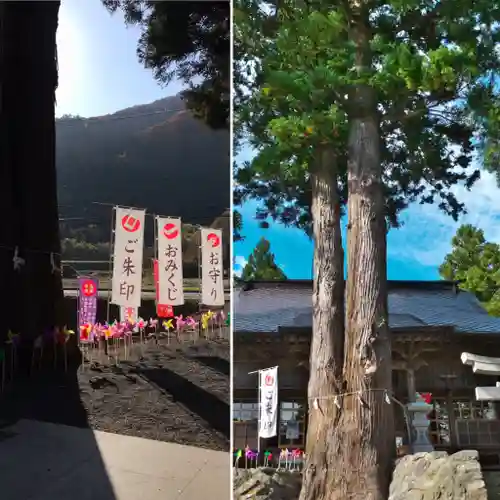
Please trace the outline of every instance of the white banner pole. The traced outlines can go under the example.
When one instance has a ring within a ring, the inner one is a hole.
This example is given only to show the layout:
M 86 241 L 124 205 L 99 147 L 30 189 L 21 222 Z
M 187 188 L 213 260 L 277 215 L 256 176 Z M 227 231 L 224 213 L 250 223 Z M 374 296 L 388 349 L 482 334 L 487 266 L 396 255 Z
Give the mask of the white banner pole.
M 116 206 L 112 207 L 111 218 L 110 238 L 109 255 L 109 263 L 108 288 L 107 307 L 106 320 L 109 325 L 110 318 L 110 311 L 112 291 L 112 285 L 113 275 L 112 277 L 113 270 L 113 266 L 114 244 L 115 244 L 114 239 L 115 232 L 114 228 L 116 216 Z

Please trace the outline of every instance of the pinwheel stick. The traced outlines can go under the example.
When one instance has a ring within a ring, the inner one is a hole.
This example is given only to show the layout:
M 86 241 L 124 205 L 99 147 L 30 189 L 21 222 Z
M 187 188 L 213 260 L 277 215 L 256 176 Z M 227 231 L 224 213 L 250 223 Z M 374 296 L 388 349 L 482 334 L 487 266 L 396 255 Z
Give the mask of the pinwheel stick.
M 43 356 L 43 345 L 39 347 L 35 345 L 33 346 L 32 357 L 31 372 L 33 372 L 35 367 L 35 361 L 36 355 L 38 350 L 39 352 L 38 365 L 38 369 L 41 369 L 41 365 Z
M 35 362 L 36 348 L 33 346 L 32 354 L 31 365 L 30 373 L 32 374 L 34 370 Z
M 54 369 L 58 368 L 57 367 L 57 338 L 54 334 L 53 345 L 53 351 L 54 355 L 53 357 L 54 363 L 53 361 Z
M 10 380 L 12 381 L 14 378 L 15 369 L 16 349 L 14 342 L 12 342 L 11 346 L 11 350 L 10 369 Z
M 67 374 L 68 369 L 68 365 L 67 348 L 67 338 L 65 338 L 64 341 L 63 349 L 64 357 L 64 365 L 65 371 Z

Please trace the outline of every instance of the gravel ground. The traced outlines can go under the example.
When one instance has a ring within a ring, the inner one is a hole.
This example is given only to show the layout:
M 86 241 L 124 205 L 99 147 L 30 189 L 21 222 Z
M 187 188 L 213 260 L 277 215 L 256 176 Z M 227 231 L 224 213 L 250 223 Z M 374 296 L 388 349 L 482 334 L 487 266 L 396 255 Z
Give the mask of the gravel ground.
M 85 364 L 83 369 L 55 370 L 48 367 L 35 373 L 26 380 L 15 383 L 0 399 L 0 420 L 9 421 L 26 418 L 135 436 L 224 451 L 229 451 L 230 420 L 229 345 L 227 340 L 206 341 L 198 340 L 194 343 L 149 344 L 141 354 L 137 346 L 129 361 L 121 361 L 118 366 L 108 364 L 103 356 L 91 366 Z

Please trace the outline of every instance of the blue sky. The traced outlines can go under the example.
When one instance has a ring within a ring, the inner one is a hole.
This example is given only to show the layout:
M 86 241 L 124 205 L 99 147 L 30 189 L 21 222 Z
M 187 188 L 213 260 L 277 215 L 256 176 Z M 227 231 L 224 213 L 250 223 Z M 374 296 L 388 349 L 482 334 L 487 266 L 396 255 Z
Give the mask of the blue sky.
M 434 205 L 414 205 L 402 213 L 403 228 L 391 230 L 388 236 L 388 278 L 395 280 L 432 280 L 439 279 L 438 268 L 450 247 L 451 239 L 459 225 L 463 223 L 471 223 L 484 229 L 487 239 L 500 243 L 500 192 L 492 175 L 484 172 L 481 178 L 470 192 L 461 187 L 456 187 L 454 191 L 459 200 L 465 202 L 469 212 L 457 222 L 441 213 Z M 312 266 L 313 244 L 302 231 L 271 222 L 269 228 L 263 230 L 255 219 L 256 202 L 248 202 L 242 208 L 244 241 L 236 243 L 234 249 L 235 272 L 239 272 L 260 238 L 264 237 L 271 242 L 271 250 L 275 255 L 277 264 L 281 267 L 289 279 L 312 279 Z M 248 150 L 241 154 L 241 161 L 249 159 L 252 155 Z
M 154 81 L 151 71 L 143 68 L 137 59 L 136 49 L 140 31 L 137 27 L 126 28 L 121 13 L 110 15 L 99 0 L 64 0 L 61 4 L 59 18 L 58 41 L 58 50 L 60 81 L 57 96 L 56 116 L 71 114 L 87 117 L 103 115 L 138 104 L 143 104 L 178 93 L 182 88 L 180 83 L 174 82 L 164 89 Z

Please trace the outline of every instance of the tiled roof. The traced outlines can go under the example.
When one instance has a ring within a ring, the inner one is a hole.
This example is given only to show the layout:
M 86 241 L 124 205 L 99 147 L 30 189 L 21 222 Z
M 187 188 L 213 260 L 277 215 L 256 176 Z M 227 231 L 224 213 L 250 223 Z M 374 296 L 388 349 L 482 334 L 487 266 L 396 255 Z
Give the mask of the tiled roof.
M 472 294 L 464 291 L 457 292 L 454 284 L 447 282 L 389 282 L 389 324 L 392 329 L 424 326 L 437 327 L 442 326 L 453 327 L 458 333 L 500 333 L 500 318 L 489 316 Z M 242 332 L 270 332 L 277 331 L 279 327 L 309 327 L 312 323 L 312 282 L 257 283 L 250 284 L 250 290 L 236 290 L 234 296 L 234 330 Z

